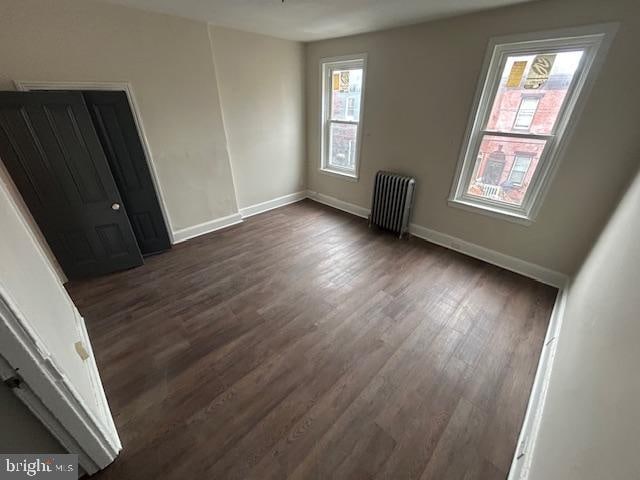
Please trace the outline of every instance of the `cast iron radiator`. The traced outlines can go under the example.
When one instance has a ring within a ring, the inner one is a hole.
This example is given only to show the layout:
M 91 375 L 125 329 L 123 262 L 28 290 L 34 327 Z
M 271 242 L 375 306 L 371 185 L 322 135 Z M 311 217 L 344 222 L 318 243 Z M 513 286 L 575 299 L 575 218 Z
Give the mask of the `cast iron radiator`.
M 415 185 L 415 179 L 413 178 L 385 171 L 377 171 L 375 179 L 372 202 L 371 213 L 369 217 L 369 226 L 374 225 L 398 234 L 400 239 L 408 229 L 410 213 L 413 201 L 413 197 Z

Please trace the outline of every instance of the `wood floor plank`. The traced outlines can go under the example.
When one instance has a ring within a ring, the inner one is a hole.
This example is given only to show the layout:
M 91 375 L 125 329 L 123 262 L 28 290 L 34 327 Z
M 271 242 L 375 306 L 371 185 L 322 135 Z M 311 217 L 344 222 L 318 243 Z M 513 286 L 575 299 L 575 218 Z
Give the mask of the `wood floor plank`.
M 253 217 L 236 226 L 177 245 L 169 252 L 149 258 L 140 268 L 70 284 L 68 290 L 84 316 L 124 450 L 114 464 L 96 476 L 102 479 L 214 478 L 219 479 L 495 479 L 505 478 L 523 417 L 556 290 L 507 271 L 414 238 L 403 240 L 368 228 L 363 220 L 306 200 Z
M 483 460 L 480 451 L 481 445 L 480 440 L 488 420 L 486 415 L 472 404 L 463 398 L 460 398 L 446 427 L 438 441 L 429 461 L 419 480 L 435 480 L 443 478 L 462 479 L 480 465 Z

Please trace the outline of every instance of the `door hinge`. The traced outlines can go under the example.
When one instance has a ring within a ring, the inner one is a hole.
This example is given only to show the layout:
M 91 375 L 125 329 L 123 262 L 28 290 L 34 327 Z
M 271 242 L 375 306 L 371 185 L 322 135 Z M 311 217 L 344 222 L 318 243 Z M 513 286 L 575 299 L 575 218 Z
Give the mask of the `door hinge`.
M 15 371 L 14 375 L 4 380 L 3 383 L 12 389 L 18 388 L 22 385 L 23 381 L 22 377 L 16 372 Z

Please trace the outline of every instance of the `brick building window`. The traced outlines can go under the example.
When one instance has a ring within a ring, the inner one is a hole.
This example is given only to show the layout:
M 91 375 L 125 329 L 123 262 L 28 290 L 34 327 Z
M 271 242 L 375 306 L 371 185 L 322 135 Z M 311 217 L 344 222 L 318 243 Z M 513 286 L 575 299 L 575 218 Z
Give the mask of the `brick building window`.
M 348 98 L 347 99 L 346 114 L 347 118 L 356 119 L 354 118 L 357 118 L 356 112 L 357 114 L 356 105 L 356 98 L 352 97 Z
M 513 38 L 492 40 L 489 47 L 482 84 L 483 88 L 479 94 L 462 151 L 450 198 L 449 204 L 528 224 L 533 218 L 542 201 L 569 124 L 575 124 L 578 119 L 572 119 L 578 104 L 584 100 L 585 86 L 593 82 L 595 69 L 601 62 L 611 36 L 606 26 L 572 29 L 571 33 L 534 34 Z
M 366 55 L 357 55 L 330 59 L 326 59 L 321 62 L 322 74 L 322 106 L 323 119 L 321 137 L 321 171 L 356 178 L 358 174 L 358 163 L 361 139 L 361 128 L 362 106 L 364 99 L 364 82 L 366 70 Z
M 513 128 L 518 129 L 529 130 L 540 101 L 540 97 L 523 96 L 518 109 Z
M 532 156 L 529 154 L 516 153 L 514 159 L 514 160 L 508 180 L 511 184 L 515 186 L 519 186 L 523 184 L 525 178 L 531 164 L 532 160 Z

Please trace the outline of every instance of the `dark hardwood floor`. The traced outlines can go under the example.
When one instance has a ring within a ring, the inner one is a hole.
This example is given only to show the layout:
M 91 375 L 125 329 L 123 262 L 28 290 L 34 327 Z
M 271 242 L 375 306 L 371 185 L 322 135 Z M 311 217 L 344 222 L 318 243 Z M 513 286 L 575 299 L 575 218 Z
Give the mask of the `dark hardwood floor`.
M 168 253 L 148 258 L 141 268 L 69 285 L 69 291 L 85 318 L 124 450 L 111 466 L 97 475 L 101 479 L 413 479 L 505 479 L 514 451 L 556 291 L 531 280 L 415 238 L 400 241 L 390 235 L 369 230 L 364 220 L 306 201 L 250 218 L 240 225 L 179 244 Z

